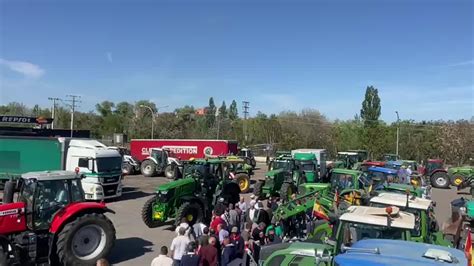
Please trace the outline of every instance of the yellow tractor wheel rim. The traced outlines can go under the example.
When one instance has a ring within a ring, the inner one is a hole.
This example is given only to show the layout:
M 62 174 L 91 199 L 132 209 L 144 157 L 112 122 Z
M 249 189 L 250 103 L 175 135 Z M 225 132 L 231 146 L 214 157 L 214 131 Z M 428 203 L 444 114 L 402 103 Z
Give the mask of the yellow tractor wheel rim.
M 187 221 L 190 222 L 193 220 L 193 215 L 192 214 L 188 214 L 186 217 Z
M 288 198 L 292 198 L 291 197 L 293 193 L 291 186 L 289 187 L 287 193 L 288 191 Z
M 247 190 L 249 186 L 249 181 L 245 178 L 243 178 L 239 180 L 239 186 L 241 191 L 243 191 Z
M 456 177 L 454 183 L 457 187 L 458 186 L 461 185 L 462 181 L 462 178 L 458 177 Z

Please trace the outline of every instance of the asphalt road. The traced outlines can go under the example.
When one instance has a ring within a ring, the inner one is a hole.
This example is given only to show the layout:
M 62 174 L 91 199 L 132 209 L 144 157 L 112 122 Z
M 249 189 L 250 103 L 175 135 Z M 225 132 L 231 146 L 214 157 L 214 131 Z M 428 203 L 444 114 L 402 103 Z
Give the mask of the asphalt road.
M 162 177 L 147 178 L 140 175 L 128 176 L 124 179 L 124 194 L 121 199 L 110 202 L 108 206 L 117 213 L 109 216 L 115 225 L 117 233 L 117 240 L 111 254 L 108 259 L 113 265 L 149 265 L 154 257 L 158 256 L 160 247 L 164 245 L 169 246 L 175 234 L 171 225 L 152 229 L 148 228 L 141 220 L 141 212 L 143 204 L 153 195 L 154 189 L 159 185 L 170 181 Z M 433 199 L 436 203 L 435 211 L 437 219 L 440 225 L 447 220 L 450 214 L 450 202 L 455 199 L 461 196 L 457 194 L 456 189 L 433 189 L 432 193 Z M 263 163 L 260 170 L 255 170 L 256 174 L 253 178 L 256 180 L 262 178 L 266 167 Z M 251 193 L 249 193 L 244 196 L 248 198 Z M 462 195 L 465 197 L 471 197 L 467 195 Z

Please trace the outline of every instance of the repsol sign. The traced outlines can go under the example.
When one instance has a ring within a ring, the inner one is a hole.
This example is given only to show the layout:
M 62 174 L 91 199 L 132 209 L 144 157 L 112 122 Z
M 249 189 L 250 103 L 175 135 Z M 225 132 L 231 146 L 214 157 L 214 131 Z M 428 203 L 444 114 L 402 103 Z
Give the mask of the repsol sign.
M 36 117 L 13 116 L 0 116 L 0 122 L 5 123 L 10 123 L 29 124 L 51 124 L 53 120 L 52 118 Z

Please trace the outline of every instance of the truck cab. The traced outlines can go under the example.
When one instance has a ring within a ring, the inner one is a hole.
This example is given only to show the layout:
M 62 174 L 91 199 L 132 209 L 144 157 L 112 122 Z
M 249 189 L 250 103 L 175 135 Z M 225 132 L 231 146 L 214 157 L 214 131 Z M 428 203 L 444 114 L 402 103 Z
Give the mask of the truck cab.
M 79 167 L 79 171 L 86 176 L 82 181 L 82 185 L 85 193 L 86 200 L 99 200 L 121 196 L 122 190 L 121 178 L 122 172 L 122 158 L 120 154 L 117 150 L 107 148 L 105 145 L 95 140 L 73 139 L 69 141 L 69 148 L 67 152 L 66 165 L 65 170 L 74 171 L 76 167 Z

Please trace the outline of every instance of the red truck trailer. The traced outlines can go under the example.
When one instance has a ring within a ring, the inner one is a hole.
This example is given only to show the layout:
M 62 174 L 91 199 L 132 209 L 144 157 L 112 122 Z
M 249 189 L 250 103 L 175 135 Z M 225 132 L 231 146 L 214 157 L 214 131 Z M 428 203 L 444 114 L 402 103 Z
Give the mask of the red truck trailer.
M 231 154 L 237 154 L 238 151 L 237 147 L 239 142 L 232 140 L 220 140 L 198 139 L 131 139 L 130 146 L 131 155 L 141 161 L 145 160 L 150 154 L 150 148 L 160 148 L 169 150 L 171 156 L 182 160 L 188 160 L 191 158 L 203 158 L 207 156 L 215 156 Z

